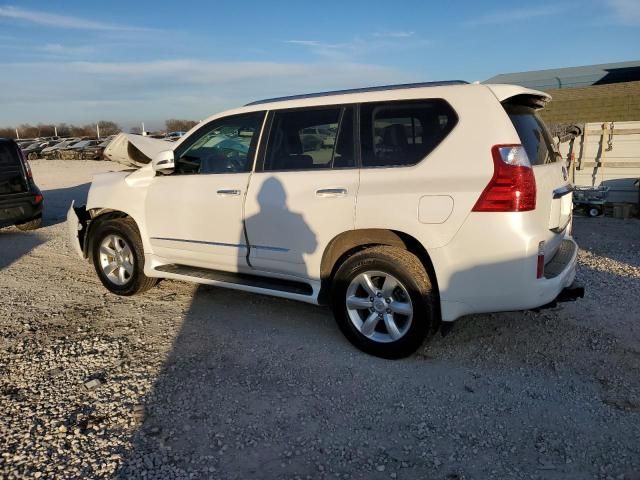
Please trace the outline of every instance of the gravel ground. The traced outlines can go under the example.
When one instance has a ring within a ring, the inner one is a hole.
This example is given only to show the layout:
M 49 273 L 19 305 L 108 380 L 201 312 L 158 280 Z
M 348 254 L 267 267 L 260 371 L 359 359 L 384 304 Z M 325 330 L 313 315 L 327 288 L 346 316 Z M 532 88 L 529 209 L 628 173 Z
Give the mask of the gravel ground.
M 357 352 L 339 333 L 329 311 L 304 304 L 166 280 L 145 295 L 132 298 L 115 297 L 102 289 L 91 266 L 70 254 L 65 235 L 64 212 L 71 198 L 84 199 L 91 173 L 120 167 L 106 162 L 35 161 L 32 169 L 46 196 L 46 227 L 34 233 L 0 230 L 0 478 L 242 478 L 474 479 L 496 478 L 569 479 L 640 479 L 640 221 L 575 218 L 575 234 L 581 246 L 578 277 L 587 287 L 587 299 L 546 311 L 472 316 L 459 320 L 448 337 L 437 337 L 413 357 L 393 363 Z

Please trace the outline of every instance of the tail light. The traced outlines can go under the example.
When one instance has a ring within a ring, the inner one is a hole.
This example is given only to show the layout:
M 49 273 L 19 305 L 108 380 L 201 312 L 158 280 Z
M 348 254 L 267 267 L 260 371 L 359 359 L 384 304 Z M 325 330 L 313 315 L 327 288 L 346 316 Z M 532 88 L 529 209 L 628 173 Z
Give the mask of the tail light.
M 525 149 L 522 145 L 497 145 L 492 148 L 492 154 L 494 165 L 494 175 L 480 196 L 473 209 L 476 212 L 517 212 L 534 210 L 536 206 L 536 188 L 535 177 Z
M 43 200 L 43 196 L 40 194 L 36 194 L 34 198 L 33 203 L 36 205 L 42 202 Z
M 25 169 L 26 175 L 29 180 L 33 179 L 32 172 L 29 164 L 27 160 L 24 155 L 23 151 L 19 148 L 18 147 L 18 151 Z
M 28 162 L 29 161 L 25 161 L 25 166 L 27 178 L 31 180 L 33 179 L 32 171 Z

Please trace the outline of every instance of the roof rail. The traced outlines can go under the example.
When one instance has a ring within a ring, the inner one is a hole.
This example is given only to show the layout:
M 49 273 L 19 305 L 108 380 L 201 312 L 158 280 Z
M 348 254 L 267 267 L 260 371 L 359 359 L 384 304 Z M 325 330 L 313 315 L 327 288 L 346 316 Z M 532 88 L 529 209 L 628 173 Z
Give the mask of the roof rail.
M 390 85 L 341 90 L 304 94 L 266 99 L 248 103 L 244 106 L 251 106 L 282 101 L 315 98 L 334 95 L 340 95 L 372 92 L 396 90 L 418 88 L 469 84 L 468 82 L 459 80 L 452 80 L 450 81 L 426 82 Z

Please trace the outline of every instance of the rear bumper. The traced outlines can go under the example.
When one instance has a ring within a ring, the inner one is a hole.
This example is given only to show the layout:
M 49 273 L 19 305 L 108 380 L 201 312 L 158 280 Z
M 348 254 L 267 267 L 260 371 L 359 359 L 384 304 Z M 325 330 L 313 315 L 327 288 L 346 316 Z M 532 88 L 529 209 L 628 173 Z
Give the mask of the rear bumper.
M 453 302 L 444 297 L 442 304 L 442 321 L 452 321 L 464 315 L 482 313 L 528 310 L 546 306 L 559 299 L 565 290 L 572 287 L 576 272 L 578 246 L 571 237 L 566 237 L 562 242 L 563 247 L 545 267 L 545 277 L 540 279 L 535 279 L 535 257 L 531 258 L 527 257 L 502 264 L 486 265 L 473 270 L 466 279 L 469 286 L 463 290 L 459 282 L 455 291 L 450 291 Z
M 40 190 L 35 190 L 27 193 L 4 198 L 0 195 L 0 227 L 24 223 L 41 215 L 43 210 L 43 200 L 36 202 L 36 196 L 41 195 Z
M 562 242 L 553 258 L 545 265 L 544 274 L 544 278 L 536 280 L 532 288 L 534 295 L 531 300 L 538 304 L 527 308 L 534 308 L 552 301 L 562 296 L 563 292 L 569 290 L 575 279 L 577 260 L 578 246 L 572 237 L 566 237 Z
M 575 279 L 578 248 L 570 233 L 570 225 L 562 234 L 554 233 L 542 228 L 536 211 L 510 214 L 471 214 L 451 242 L 446 246 L 429 251 L 437 278 L 441 301 L 442 320 L 452 321 L 462 316 L 470 314 L 534 309 L 552 302 L 564 289 L 572 284 Z M 547 255 L 553 250 L 553 257 L 545 262 L 544 278 L 537 279 L 537 263 L 540 243 L 544 241 Z

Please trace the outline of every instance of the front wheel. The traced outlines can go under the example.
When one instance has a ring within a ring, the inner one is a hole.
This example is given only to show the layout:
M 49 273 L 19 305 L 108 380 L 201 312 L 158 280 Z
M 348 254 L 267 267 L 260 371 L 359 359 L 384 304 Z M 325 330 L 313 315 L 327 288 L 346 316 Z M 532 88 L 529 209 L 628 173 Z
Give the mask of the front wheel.
M 588 211 L 588 215 L 591 217 L 598 217 L 600 214 L 601 216 L 601 209 L 597 207 L 590 207 Z
M 99 221 L 92 235 L 92 259 L 98 276 L 105 287 L 114 294 L 128 296 L 143 292 L 151 288 L 157 283 L 157 279 L 148 277 L 144 273 L 144 253 L 141 239 L 134 221 L 130 218 L 117 218 Z
M 433 318 L 433 309 L 431 292 L 432 288 L 426 271 L 419 259 L 409 252 L 396 248 L 383 246 L 369 248 L 353 255 L 340 266 L 334 278 L 332 292 L 333 309 L 338 325 L 350 342 L 363 351 L 376 356 L 395 359 L 408 356 L 418 349 L 428 333 Z

